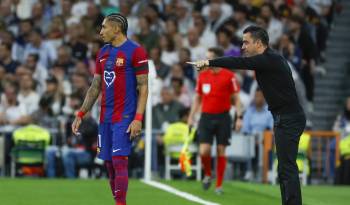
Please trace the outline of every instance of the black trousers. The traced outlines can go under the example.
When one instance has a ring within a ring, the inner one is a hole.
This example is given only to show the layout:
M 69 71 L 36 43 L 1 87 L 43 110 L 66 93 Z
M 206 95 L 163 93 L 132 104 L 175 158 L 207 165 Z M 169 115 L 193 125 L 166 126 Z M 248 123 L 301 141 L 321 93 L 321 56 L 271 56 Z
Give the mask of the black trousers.
M 296 162 L 297 155 L 300 136 L 304 130 L 306 122 L 304 113 L 294 113 L 292 114 L 281 114 L 283 115 L 275 114 L 273 115 L 274 119 L 274 128 L 275 140 L 278 162 L 278 175 L 280 186 L 282 202 L 282 205 L 302 205 L 302 201 L 300 185 L 298 169 Z

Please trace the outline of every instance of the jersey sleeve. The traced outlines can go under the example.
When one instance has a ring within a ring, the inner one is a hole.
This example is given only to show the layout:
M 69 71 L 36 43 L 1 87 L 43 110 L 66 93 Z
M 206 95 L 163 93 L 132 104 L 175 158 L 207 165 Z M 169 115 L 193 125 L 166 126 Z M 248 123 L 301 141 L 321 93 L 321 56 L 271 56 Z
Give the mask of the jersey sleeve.
M 102 75 L 102 69 L 100 61 L 99 57 L 100 59 L 100 54 L 101 50 L 99 50 L 96 56 L 95 65 L 95 74 Z
M 136 76 L 137 75 L 144 74 L 148 74 L 148 60 L 146 51 L 141 47 L 137 47 L 134 51 L 132 58 L 132 65 L 135 71 Z
M 238 93 L 240 90 L 240 86 L 234 73 L 232 73 L 231 80 L 232 83 L 231 90 L 232 88 L 231 93 Z

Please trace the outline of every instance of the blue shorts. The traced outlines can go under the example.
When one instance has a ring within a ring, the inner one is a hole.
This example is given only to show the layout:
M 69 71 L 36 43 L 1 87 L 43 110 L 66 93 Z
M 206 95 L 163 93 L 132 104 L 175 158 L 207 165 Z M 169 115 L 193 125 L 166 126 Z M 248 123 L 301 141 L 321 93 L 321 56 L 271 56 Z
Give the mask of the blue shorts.
M 115 123 L 99 123 L 98 146 L 98 158 L 105 160 L 112 160 L 112 156 L 128 156 L 131 151 L 132 142 L 130 139 L 130 133 L 126 133 L 127 129 L 131 122 L 128 120 L 123 119 L 121 122 Z

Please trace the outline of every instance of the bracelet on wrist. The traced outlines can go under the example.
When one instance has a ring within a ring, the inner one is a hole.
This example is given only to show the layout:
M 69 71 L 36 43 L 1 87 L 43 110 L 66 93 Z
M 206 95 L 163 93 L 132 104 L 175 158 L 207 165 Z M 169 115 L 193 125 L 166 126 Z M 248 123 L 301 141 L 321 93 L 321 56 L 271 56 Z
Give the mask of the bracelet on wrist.
M 85 114 L 86 113 L 82 111 L 78 111 L 76 115 L 78 117 L 82 119 L 84 116 Z
M 141 121 L 143 121 L 143 114 L 136 113 L 136 116 L 135 114 L 134 120 Z

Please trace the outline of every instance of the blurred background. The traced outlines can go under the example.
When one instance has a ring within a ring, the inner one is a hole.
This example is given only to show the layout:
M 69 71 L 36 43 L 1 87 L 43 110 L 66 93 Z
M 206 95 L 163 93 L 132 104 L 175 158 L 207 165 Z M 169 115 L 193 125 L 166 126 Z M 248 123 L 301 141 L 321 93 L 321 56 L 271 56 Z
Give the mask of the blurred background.
M 185 62 L 206 59 L 207 48 L 216 47 L 223 49 L 225 56 L 241 56 L 242 31 L 249 25 L 258 25 L 266 29 L 270 37 L 270 46 L 280 52 L 290 63 L 299 98 L 307 115 L 307 126 L 299 147 L 298 162 L 302 184 L 350 184 L 350 59 L 350 2 L 342 0 L 143 0 L 0 0 L 0 176 L 10 177 L 31 176 L 43 178 L 107 178 L 103 163 L 96 158 L 96 146 L 99 106 L 99 101 L 84 120 L 79 136 L 72 136 L 71 125 L 76 110 L 80 108 L 95 71 L 95 58 L 102 43 L 99 34 L 104 16 L 114 12 L 119 12 L 127 17 L 129 23 L 128 38 L 136 41 L 145 47 L 156 71 L 156 78 L 152 80 L 152 156 L 152 176 L 159 179 L 186 178 L 177 168 L 171 168 L 171 164 L 177 163 L 172 146 L 180 144 L 184 141 L 164 137 L 170 124 L 181 121 L 184 108 L 190 108 L 195 91 L 197 72 Z M 265 110 L 261 113 L 253 113 L 252 108 L 266 107 L 264 99 L 257 87 L 254 71 L 235 71 L 241 89 L 239 95 L 244 111 L 242 128 L 232 136 L 231 145 L 227 148 L 228 162 L 225 179 L 264 183 L 276 183 L 276 163 L 270 121 L 260 119 L 272 119 L 269 111 Z M 144 137 L 134 142 L 129 168 L 131 177 L 142 178 L 144 174 Z M 196 166 L 196 152 L 194 148 L 193 180 L 201 174 L 200 166 Z M 196 147 L 196 136 L 192 144 Z

